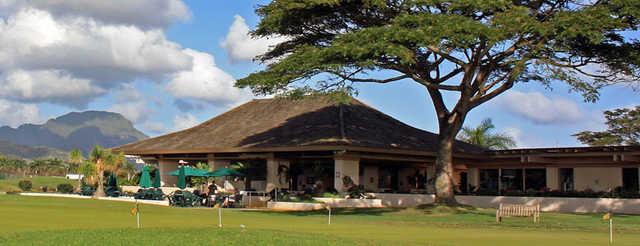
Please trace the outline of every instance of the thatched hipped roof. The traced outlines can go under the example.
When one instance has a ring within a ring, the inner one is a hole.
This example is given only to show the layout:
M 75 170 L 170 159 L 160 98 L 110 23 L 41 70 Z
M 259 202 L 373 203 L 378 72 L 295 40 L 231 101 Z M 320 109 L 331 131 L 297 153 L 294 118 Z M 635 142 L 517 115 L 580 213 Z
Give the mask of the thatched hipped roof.
M 312 97 L 298 100 L 281 98 L 253 100 L 192 128 L 122 146 L 117 148 L 128 154 L 156 154 L 201 153 L 256 151 L 273 149 L 302 150 L 327 150 L 334 146 L 338 150 L 353 147 L 392 150 L 407 150 L 425 152 L 435 152 L 437 148 L 437 135 L 409 126 L 354 99 L 349 104 L 339 104 L 327 98 L 321 97 Z M 474 153 L 483 151 L 483 149 L 469 144 L 458 142 L 455 146 L 457 152 Z

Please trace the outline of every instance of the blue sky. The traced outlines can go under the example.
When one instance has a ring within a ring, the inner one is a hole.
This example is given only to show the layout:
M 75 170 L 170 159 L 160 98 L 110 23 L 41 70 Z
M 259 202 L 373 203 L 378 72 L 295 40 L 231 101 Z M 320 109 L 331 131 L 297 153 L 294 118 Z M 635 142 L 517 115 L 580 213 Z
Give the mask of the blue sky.
M 72 111 L 95 110 L 107 110 L 119 112 L 133 120 L 138 128 L 153 136 L 194 125 L 251 99 L 250 93 L 232 87 L 233 81 L 259 69 L 259 65 L 250 61 L 247 57 L 278 40 L 261 40 L 247 41 L 243 27 L 252 29 L 259 20 L 253 9 L 263 1 L 226 1 L 222 5 L 218 1 L 132 0 L 101 4 L 79 1 L 68 1 L 57 6 L 37 3 L 0 3 L 0 16 L 4 20 L 0 25 L 0 44 L 8 48 L 0 48 L 0 59 L 14 59 L 3 62 L 11 65 L 0 66 L 0 99 L 5 106 L 0 106 L 0 113 L 10 116 L 0 123 L 16 126 L 22 123 L 41 123 L 47 119 Z M 571 135 L 582 130 L 599 130 L 604 127 L 601 114 L 603 110 L 640 104 L 639 94 L 626 87 L 618 86 L 610 87 L 602 91 L 601 100 L 596 103 L 584 103 L 579 95 L 568 93 L 568 88 L 560 83 L 555 83 L 552 91 L 537 84 L 518 84 L 512 91 L 472 111 L 466 125 L 477 125 L 483 118 L 491 117 L 499 130 L 515 137 L 520 147 L 547 147 L 580 145 Z M 409 80 L 383 85 L 359 85 L 358 99 L 410 125 L 430 131 L 437 131 L 433 109 L 425 89 Z M 48 47 L 47 52 L 29 53 L 40 47 Z M 123 15 L 113 15 L 114 10 L 120 11 Z M 18 57 L 34 57 L 33 61 Z M 104 49 L 112 52 L 101 53 Z

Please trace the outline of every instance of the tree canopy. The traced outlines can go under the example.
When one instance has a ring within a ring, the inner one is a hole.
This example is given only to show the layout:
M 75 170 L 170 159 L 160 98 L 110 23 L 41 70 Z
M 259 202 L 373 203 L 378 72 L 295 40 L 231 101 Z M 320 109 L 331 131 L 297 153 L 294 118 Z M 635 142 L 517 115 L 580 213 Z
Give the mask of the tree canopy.
M 516 143 L 512 136 L 502 133 L 494 133 L 495 126 L 490 118 L 486 118 L 478 126 L 474 127 L 463 127 L 461 132 L 458 136 L 458 139 L 465 142 L 473 144 L 490 149 L 495 150 L 509 149 L 510 148 L 516 147 Z
M 622 108 L 604 112 L 606 123 L 608 129 L 603 131 L 585 131 L 575 134 L 578 140 L 584 144 L 592 146 L 607 146 L 630 145 L 640 145 L 640 106 L 636 106 L 635 108 Z
M 436 202 L 454 203 L 452 177 L 452 144 L 470 111 L 510 89 L 517 83 L 538 82 L 550 87 L 553 81 L 563 82 L 590 102 L 598 100 L 600 88 L 612 83 L 632 81 L 640 77 L 640 41 L 625 37 L 624 32 L 636 32 L 640 21 L 640 1 L 616 0 L 336 0 L 276 0 L 256 9 L 261 20 L 252 34 L 257 37 L 283 36 L 288 39 L 258 58 L 267 67 L 237 81 L 236 86 L 250 88 L 257 94 L 305 95 L 312 93 L 355 93 L 354 83 L 389 83 L 402 80 L 410 80 L 423 86 L 429 95 L 436 113 L 441 141 L 436 164 Z

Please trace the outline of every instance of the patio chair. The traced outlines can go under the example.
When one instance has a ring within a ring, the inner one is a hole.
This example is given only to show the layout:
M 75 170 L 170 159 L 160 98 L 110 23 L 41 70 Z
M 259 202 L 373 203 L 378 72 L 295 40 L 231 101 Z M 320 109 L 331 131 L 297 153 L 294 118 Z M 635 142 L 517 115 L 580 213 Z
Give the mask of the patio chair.
M 151 192 L 151 196 L 152 200 L 163 200 L 165 199 L 165 195 L 161 189 L 157 188 L 158 189 L 152 189 Z
M 88 185 L 84 185 L 84 183 L 81 187 L 80 191 L 80 195 L 85 196 L 91 196 L 95 193 L 95 189 L 92 187 Z

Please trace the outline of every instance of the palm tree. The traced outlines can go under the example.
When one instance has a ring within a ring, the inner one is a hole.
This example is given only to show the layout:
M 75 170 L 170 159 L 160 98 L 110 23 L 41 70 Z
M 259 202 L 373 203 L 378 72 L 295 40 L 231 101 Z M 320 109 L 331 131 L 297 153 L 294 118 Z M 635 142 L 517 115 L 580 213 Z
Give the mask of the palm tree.
M 80 173 L 80 168 L 81 166 L 85 161 L 84 157 L 82 153 L 79 149 L 74 149 L 69 153 L 68 162 L 70 165 L 70 172 Z M 78 177 L 79 186 L 78 187 L 82 188 L 82 181 L 83 177 Z
M 126 162 L 125 161 L 120 169 L 120 171 L 126 175 L 127 181 L 131 181 L 132 177 L 135 175 L 136 171 L 136 165 L 132 163 Z
M 79 149 L 75 149 L 70 152 L 69 151 L 68 162 L 70 165 L 69 171 L 77 173 L 78 171 L 79 166 L 84 162 L 84 157 L 82 153 Z
M 457 136 L 458 140 L 494 150 L 508 149 L 511 148 L 516 147 L 516 143 L 512 136 L 502 133 L 493 133 L 492 130 L 495 129 L 495 126 L 490 118 L 486 118 L 478 126 L 474 128 L 468 127 L 463 127 L 462 132 Z
M 96 175 L 98 180 L 98 184 L 96 190 L 95 197 L 102 197 L 106 196 L 104 189 L 104 177 L 105 171 L 117 172 L 122 165 L 126 160 L 123 153 L 116 154 L 112 153 L 109 149 L 104 149 L 100 146 L 96 145 L 91 152 L 90 157 L 90 162 L 94 163 L 95 169 L 94 175 Z

